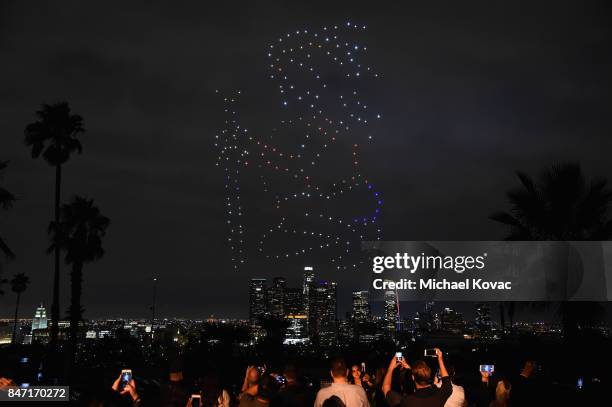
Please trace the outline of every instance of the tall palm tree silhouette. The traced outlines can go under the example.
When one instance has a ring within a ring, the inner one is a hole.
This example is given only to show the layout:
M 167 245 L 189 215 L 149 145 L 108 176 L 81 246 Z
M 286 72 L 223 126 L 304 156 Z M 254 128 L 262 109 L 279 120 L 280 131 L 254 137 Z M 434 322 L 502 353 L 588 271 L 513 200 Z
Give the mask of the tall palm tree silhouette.
M 15 196 L 10 192 L 6 189 L 0 186 L 0 208 L 6 210 L 11 208 L 15 200 Z M 0 252 L 4 255 L 7 260 L 11 260 L 15 257 L 14 254 L 9 247 L 0 235 Z M 0 261 L 0 295 L 3 295 L 2 286 L 8 281 L 6 279 L 2 278 L 1 274 L 2 270 L 2 264 Z M 5 169 L 7 168 L 8 162 L 4 161 L 0 161 L 0 177 L 2 176 Z
M 41 154 L 47 163 L 55 168 L 55 187 L 54 222 L 58 224 L 60 216 L 60 200 L 62 167 L 74 152 L 82 153 L 82 146 L 76 136 L 84 132 L 82 117 L 71 113 L 68 103 L 63 102 L 51 105 L 44 104 L 41 110 L 35 112 L 39 120 L 26 126 L 24 133 L 26 146 L 31 147 L 31 154 L 34 159 L 38 158 Z M 51 331 L 51 345 L 53 350 L 56 346 L 58 333 L 59 309 L 60 254 L 59 248 L 54 251 L 55 255 L 53 289 L 53 299 L 51 309 L 52 324 Z
M 72 357 L 73 362 L 75 356 L 79 322 L 81 321 L 83 310 L 81 306 L 83 271 L 84 264 L 98 260 L 105 254 L 102 245 L 102 239 L 110 222 L 108 218 L 102 215 L 99 209 L 95 206 L 93 201 L 76 195 L 69 204 L 62 204 L 60 221 L 51 225 L 50 230 L 52 237 L 52 244 L 48 251 L 61 250 L 65 251 L 65 262 L 71 265 L 71 301 L 68 313 L 70 317 L 70 338 Z
M 522 185 L 506 193 L 511 205 L 511 212 L 496 212 L 489 218 L 510 227 L 506 240 L 562 241 L 607 240 L 612 236 L 612 219 L 608 216 L 612 201 L 612 191 L 609 187 L 606 179 L 594 179 L 588 182 L 578 164 L 574 163 L 560 163 L 544 170 L 538 182 L 522 172 L 516 172 Z M 585 316 L 585 304 L 562 302 L 560 308 L 566 335 L 573 335 L 577 327 L 576 318 Z
M 607 213 L 612 202 L 612 191 L 607 186 L 607 179 L 595 179 L 589 183 L 585 178 L 579 165 L 574 163 L 564 163 L 553 166 L 544 171 L 539 184 L 526 174 L 518 171 L 517 175 L 521 182 L 521 186 L 509 191 L 507 195 L 512 207 L 510 212 L 496 212 L 489 217 L 510 227 L 510 232 L 505 240 L 555 240 L 559 241 L 582 240 L 608 240 L 612 234 L 612 222 Z
M 23 273 L 19 273 L 14 275 L 10 282 L 11 286 L 11 290 L 17 295 L 16 300 L 15 312 L 14 317 L 14 323 L 11 343 L 15 345 L 17 323 L 18 317 L 18 313 L 20 301 L 20 297 L 22 293 L 26 290 L 28 285 L 30 281 L 28 277 Z

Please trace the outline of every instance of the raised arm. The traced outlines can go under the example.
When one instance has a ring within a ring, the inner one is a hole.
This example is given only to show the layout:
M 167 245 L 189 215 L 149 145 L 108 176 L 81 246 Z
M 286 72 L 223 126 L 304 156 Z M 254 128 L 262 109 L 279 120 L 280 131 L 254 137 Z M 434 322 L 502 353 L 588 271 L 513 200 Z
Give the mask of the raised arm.
M 394 356 L 391 361 L 389 365 L 382 384 L 382 391 L 385 397 L 386 397 L 388 392 L 391 391 L 391 386 L 393 373 L 394 369 L 398 366 L 398 362 L 396 357 Z
M 443 355 L 442 351 L 438 348 L 436 348 L 436 353 L 440 370 L 440 374 L 442 378 L 447 377 L 449 376 L 443 360 Z
M 248 379 L 249 375 L 251 369 L 256 368 L 253 366 L 248 366 L 246 370 L 246 371 L 243 383 L 241 390 L 241 392 L 245 392 L 248 388 L 249 387 L 248 383 Z

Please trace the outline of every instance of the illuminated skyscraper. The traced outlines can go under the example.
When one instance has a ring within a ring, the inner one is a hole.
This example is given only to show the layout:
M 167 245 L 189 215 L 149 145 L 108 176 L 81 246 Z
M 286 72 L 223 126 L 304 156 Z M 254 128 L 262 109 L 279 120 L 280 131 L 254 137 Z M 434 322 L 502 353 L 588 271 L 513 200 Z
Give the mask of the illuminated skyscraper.
M 256 324 L 265 316 L 266 312 L 266 279 L 255 278 L 251 279 L 249 293 L 249 318 L 252 324 Z
M 286 318 L 288 325 L 284 342 L 286 344 L 305 344 L 309 342 L 307 328 L 307 319 L 306 315 L 300 314 L 294 315 L 288 315 Z
M 390 335 L 394 335 L 396 331 L 396 327 L 399 319 L 398 312 L 397 296 L 395 291 L 391 290 L 387 290 L 384 294 L 384 313 L 385 329 Z
M 317 338 L 320 345 L 326 347 L 333 347 L 337 342 L 337 285 L 335 282 L 321 281 L 311 287 L 310 299 L 311 297 L 310 305 L 309 328 L 311 336 Z
M 459 334 L 463 332 L 464 326 L 464 322 L 462 314 L 454 310 L 453 308 L 447 307 L 441 312 L 440 316 L 441 324 L 441 328 L 445 331 L 451 333 Z
M 35 330 L 42 329 L 48 329 L 48 324 L 46 312 L 46 309 L 42 303 L 36 310 L 34 316 L 32 320 L 31 333 Z
M 487 336 L 490 332 L 492 327 L 491 316 L 491 311 L 489 305 L 485 303 L 477 303 L 475 306 L 475 323 L 477 332 L 482 336 Z
M 370 309 L 370 298 L 369 291 L 356 291 L 352 293 L 352 318 L 355 323 L 359 323 L 368 322 L 371 316 Z
M 285 293 L 284 312 L 285 316 L 290 315 L 305 315 L 305 306 L 304 301 L 303 292 L 302 288 L 285 288 Z
M 284 315 L 284 313 L 286 282 L 285 278 L 281 277 L 274 277 L 272 285 L 268 290 L 267 294 L 268 306 L 268 311 L 269 315 L 275 318 L 282 318 Z
M 308 317 L 307 320 L 308 331 L 311 332 L 310 325 L 311 319 L 310 315 L 311 289 L 314 284 L 315 280 L 315 275 L 312 266 L 305 266 L 304 269 L 303 279 L 302 292 L 304 307 L 304 314 Z
M 45 306 L 42 303 L 36 310 L 34 316 L 32 320 L 31 329 L 30 333 L 26 335 L 23 339 L 23 344 L 31 344 L 34 340 L 35 337 L 37 341 L 45 342 L 48 338 L 48 323 Z

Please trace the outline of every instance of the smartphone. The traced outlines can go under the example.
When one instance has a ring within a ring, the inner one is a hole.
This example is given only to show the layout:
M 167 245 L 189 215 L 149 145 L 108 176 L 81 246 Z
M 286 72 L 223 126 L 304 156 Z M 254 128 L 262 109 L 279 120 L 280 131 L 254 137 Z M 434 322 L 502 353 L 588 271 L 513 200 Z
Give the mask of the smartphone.
M 361 364 L 361 372 L 364 373 L 366 372 L 366 364 L 367 363 L 363 362 Z
M 194 407 L 201 407 L 201 396 L 198 394 L 192 394 L 191 397 L 191 406 Z
M 261 366 L 260 366 L 256 367 L 256 368 L 260 375 L 263 375 L 265 371 L 265 368 Z
M 123 390 L 123 389 L 132 379 L 132 373 L 131 369 L 123 369 L 121 372 L 120 389 Z
M 277 375 L 275 378 L 278 383 L 282 385 L 285 385 L 287 382 L 286 377 L 282 375 Z
M 494 365 L 480 365 L 479 367 L 479 371 L 481 372 L 485 372 L 491 374 L 493 374 L 494 370 Z
M 396 352 L 395 356 L 397 361 L 397 362 L 401 362 L 403 358 L 402 352 Z
M 579 389 L 579 390 L 583 388 L 583 378 L 581 377 L 580 376 L 577 380 L 577 389 Z
M 424 354 L 425 357 L 435 357 L 437 356 L 436 349 L 425 349 Z

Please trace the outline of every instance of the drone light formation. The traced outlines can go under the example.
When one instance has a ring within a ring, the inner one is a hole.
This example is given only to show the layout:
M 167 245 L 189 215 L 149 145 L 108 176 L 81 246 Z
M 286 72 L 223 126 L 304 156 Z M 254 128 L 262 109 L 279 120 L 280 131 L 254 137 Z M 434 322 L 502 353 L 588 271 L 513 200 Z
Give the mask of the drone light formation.
M 348 22 L 341 25 L 323 27 L 319 31 L 301 30 L 287 33 L 269 45 L 266 54 L 269 72 L 268 76 L 280 97 L 280 124 L 267 132 L 253 131 L 240 123 L 237 106 L 241 92 L 237 91 L 224 98 L 224 112 L 226 116 L 222 130 L 216 136 L 215 146 L 218 150 L 217 166 L 223 169 L 225 185 L 225 209 L 232 266 L 237 270 L 244 266 L 251 255 L 277 262 L 323 254 L 338 270 L 355 269 L 366 260 L 360 248 L 361 240 L 381 240 L 380 216 L 383 204 L 382 194 L 361 171 L 361 145 L 373 142 L 370 122 L 381 119 L 381 113 L 372 110 L 359 91 L 364 82 L 378 79 L 382 75 L 361 61 L 368 48 L 355 40 L 367 27 Z M 244 188 L 252 190 L 254 186 L 262 194 L 255 199 L 242 192 Z M 251 230 L 251 224 L 261 225 L 263 212 L 270 222 Z M 259 210 L 247 210 L 259 206 Z

